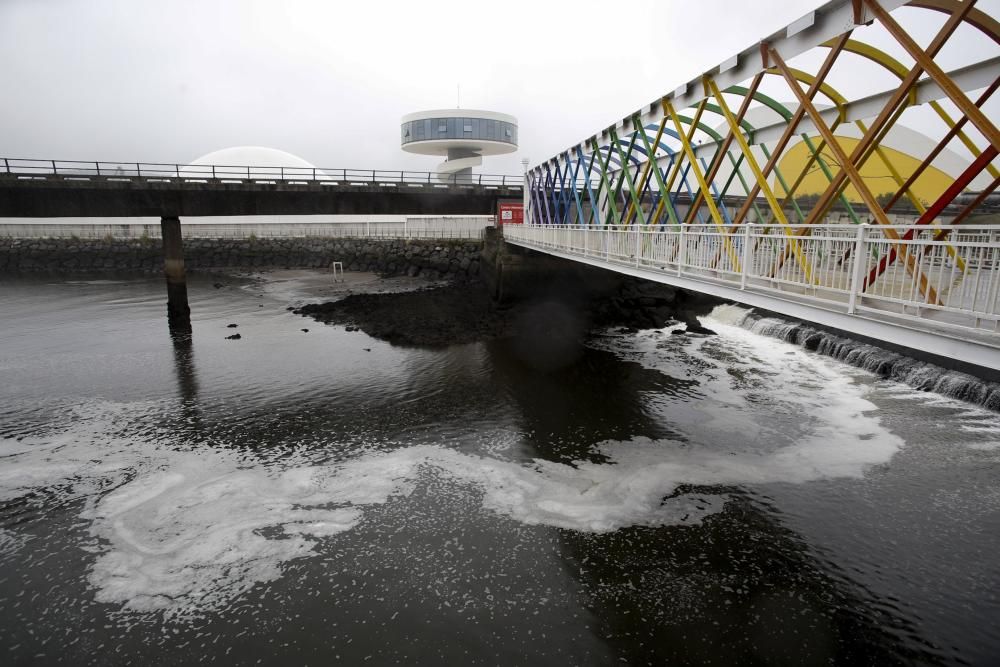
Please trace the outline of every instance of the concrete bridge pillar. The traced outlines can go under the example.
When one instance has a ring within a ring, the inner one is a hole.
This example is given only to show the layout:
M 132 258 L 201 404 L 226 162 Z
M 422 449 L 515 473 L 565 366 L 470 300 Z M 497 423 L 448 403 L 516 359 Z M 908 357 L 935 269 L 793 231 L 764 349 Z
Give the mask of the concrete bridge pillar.
M 168 319 L 172 329 L 177 328 L 185 328 L 190 329 L 190 310 L 187 297 L 186 278 L 183 255 L 183 245 L 179 218 L 175 216 L 163 216 L 161 220 L 161 231 L 164 254 L 164 264 L 167 287 L 168 301 Z
M 555 257 L 503 242 L 502 228 L 486 227 L 480 269 L 486 287 L 496 301 L 504 303 L 535 300 L 555 296 L 564 298 L 586 293 L 587 298 L 603 295 L 609 298 L 621 288 L 624 279 L 622 275 L 605 269 L 592 267 L 570 260 Z

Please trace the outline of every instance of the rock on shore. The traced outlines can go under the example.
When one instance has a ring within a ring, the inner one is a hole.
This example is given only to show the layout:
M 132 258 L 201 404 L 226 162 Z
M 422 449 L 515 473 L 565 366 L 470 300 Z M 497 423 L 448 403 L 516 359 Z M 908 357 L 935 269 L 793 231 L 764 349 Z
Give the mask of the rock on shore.
M 293 312 L 327 323 L 348 325 L 348 329 L 359 328 L 369 335 L 393 343 L 426 346 L 439 346 L 465 343 L 502 336 L 506 326 L 506 315 L 496 308 L 482 284 L 449 284 L 449 285 L 401 293 L 369 294 L 354 294 L 337 301 L 306 305 Z
M 187 270 L 209 269 L 326 268 L 334 261 L 341 261 L 345 270 L 374 272 L 388 276 L 401 275 L 418 276 L 432 280 L 447 278 L 455 280 L 475 279 L 479 276 L 481 242 L 469 240 L 362 239 L 307 237 L 303 238 L 223 239 L 189 238 L 184 239 L 184 259 Z M 157 274 L 163 270 L 162 243 L 157 239 L 146 238 L 132 239 L 107 237 L 102 239 L 22 239 L 0 238 L 0 274 L 63 272 L 80 273 L 99 271 L 138 271 Z

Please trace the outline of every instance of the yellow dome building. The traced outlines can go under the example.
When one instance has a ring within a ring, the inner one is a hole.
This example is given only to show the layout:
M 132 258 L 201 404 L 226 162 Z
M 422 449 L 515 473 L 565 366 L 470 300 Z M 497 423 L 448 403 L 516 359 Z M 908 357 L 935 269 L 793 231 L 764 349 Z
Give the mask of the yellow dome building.
M 935 145 L 928 136 L 898 124 L 890 131 L 881 144 L 881 155 L 874 152 L 860 169 L 861 176 L 874 196 L 898 191 L 898 186 L 890 167 L 906 180 L 923 161 L 910 154 L 907 150 L 917 155 L 928 155 Z M 963 159 L 952 151 L 945 149 L 937 158 L 917 179 L 910 190 L 926 207 L 933 202 L 953 183 L 955 178 L 973 158 Z M 786 178 L 800 174 L 805 167 L 810 154 L 806 143 L 801 139 L 787 150 L 777 165 Z M 795 192 L 795 196 L 818 195 L 825 191 L 830 182 L 815 162 Z M 856 128 L 850 126 L 838 130 L 837 137 L 845 152 L 850 155 L 860 141 L 860 134 Z M 827 148 L 820 153 L 834 174 L 839 170 L 839 164 L 832 151 Z M 852 202 L 861 203 L 862 199 L 856 188 L 848 183 L 843 194 Z M 775 177 L 773 184 L 775 192 L 779 197 L 787 193 Z M 823 139 L 818 136 L 812 136 L 813 146 L 819 146 Z
M 938 198 L 943 191 L 953 182 L 954 178 L 935 166 L 930 166 L 917 178 L 910 191 L 926 206 Z M 884 193 L 894 193 L 899 189 L 889 168 L 878 154 L 873 154 L 861 168 L 860 173 L 871 192 L 877 196 Z M 809 152 L 804 142 L 800 142 L 787 151 L 778 164 L 783 174 L 799 174 L 804 169 L 809 157 Z M 882 154 L 895 170 L 905 179 L 917 169 L 922 161 L 894 148 L 883 147 Z M 830 183 L 818 165 L 814 164 L 796 191 L 796 196 L 822 193 Z M 839 136 L 840 144 L 849 155 L 860 141 L 856 138 Z M 838 163 L 832 152 L 825 148 L 820 155 L 834 172 L 838 171 Z M 861 202 L 862 198 L 853 185 L 848 185 L 843 192 L 851 202 Z M 774 188 L 777 195 L 782 197 L 786 194 L 780 183 L 775 179 Z M 814 145 L 820 145 L 822 137 L 812 137 Z

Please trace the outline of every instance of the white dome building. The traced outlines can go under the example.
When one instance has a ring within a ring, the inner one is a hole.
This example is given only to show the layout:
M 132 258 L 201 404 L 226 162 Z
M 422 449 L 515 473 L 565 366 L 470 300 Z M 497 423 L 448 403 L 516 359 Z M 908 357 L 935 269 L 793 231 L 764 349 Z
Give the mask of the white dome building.
M 329 178 L 326 174 L 307 161 L 293 154 L 277 149 L 258 146 L 237 146 L 210 152 L 190 162 L 188 167 L 181 169 L 181 175 L 188 178 L 250 179 L 260 180 L 320 180 Z

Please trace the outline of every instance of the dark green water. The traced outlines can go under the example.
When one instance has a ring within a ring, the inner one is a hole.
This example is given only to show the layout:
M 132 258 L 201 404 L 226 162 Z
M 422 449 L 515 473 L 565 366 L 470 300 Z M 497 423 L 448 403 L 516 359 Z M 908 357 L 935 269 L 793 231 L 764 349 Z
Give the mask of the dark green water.
M 524 362 L 524 349 L 496 342 L 433 350 L 400 348 L 289 314 L 291 294 L 193 284 L 194 335 L 173 340 L 165 327 L 162 281 L 4 281 L 0 287 L 0 648 L 3 664 L 674 664 L 998 664 L 1000 650 L 1000 415 L 931 394 L 924 394 L 732 325 L 740 313 L 720 310 L 708 324 L 722 335 L 695 339 L 654 332 L 598 338 L 563 369 L 543 373 Z M 240 341 L 226 340 L 237 322 Z

